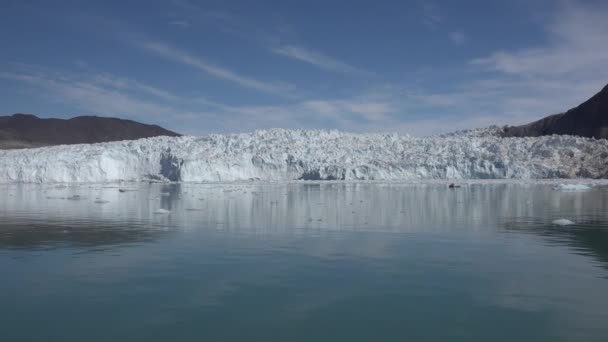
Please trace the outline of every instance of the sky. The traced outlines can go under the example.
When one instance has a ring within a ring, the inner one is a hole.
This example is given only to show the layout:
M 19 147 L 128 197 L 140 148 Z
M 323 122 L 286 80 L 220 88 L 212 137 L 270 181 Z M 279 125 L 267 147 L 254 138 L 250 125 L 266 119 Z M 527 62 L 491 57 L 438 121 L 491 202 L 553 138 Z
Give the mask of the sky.
M 1 0 L 0 5 L 0 114 L 29 113 L 44 117 L 67 118 L 80 115 L 112 116 L 156 124 L 186 134 L 232 133 L 271 128 L 337 129 L 354 132 L 393 132 L 421 136 L 490 125 L 521 124 L 574 107 L 592 96 L 608 83 L 608 0 L 503 0 L 299 1 L 199 1 L 195 0 L 139 1 L 65 1 Z

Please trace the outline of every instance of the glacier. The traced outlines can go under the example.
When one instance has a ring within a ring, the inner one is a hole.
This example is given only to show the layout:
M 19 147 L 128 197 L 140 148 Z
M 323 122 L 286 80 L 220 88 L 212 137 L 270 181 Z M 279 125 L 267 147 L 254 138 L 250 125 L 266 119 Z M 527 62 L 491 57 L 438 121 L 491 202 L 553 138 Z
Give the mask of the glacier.
M 200 137 L 161 137 L 106 143 L 56 146 L 30 149 L 0 151 L 0 183 L 49 183 L 142 181 L 219 182 L 257 180 L 267 181 L 326 180 L 505 179 L 590 178 L 608 178 L 608 140 L 568 136 L 549 136 L 530 138 L 500 137 L 496 128 L 466 131 L 430 137 L 417 137 L 395 134 L 359 134 L 328 130 L 305 130 L 271 129 L 239 134 L 216 134 Z

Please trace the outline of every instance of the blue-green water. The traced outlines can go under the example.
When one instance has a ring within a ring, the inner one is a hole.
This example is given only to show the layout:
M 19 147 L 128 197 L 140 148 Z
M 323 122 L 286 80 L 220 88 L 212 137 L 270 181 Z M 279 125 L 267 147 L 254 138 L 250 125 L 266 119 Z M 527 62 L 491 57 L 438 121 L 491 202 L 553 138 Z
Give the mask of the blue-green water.
M 0 341 L 544 341 L 608 341 L 608 186 L 595 186 L 590 191 L 568 192 L 554 190 L 551 185 L 481 184 L 450 190 L 443 184 L 412 185 L 396 184 L 297 183 L 283 184 L 182 185 L 132 184 L 123 186 L 133 191 L 121 192 L 115 187 L 92 185 L 62 187 L 23 185 L 0 186 Z M 576 223 L 570 226 L 557 226 L 551 222 L 564 217 Z

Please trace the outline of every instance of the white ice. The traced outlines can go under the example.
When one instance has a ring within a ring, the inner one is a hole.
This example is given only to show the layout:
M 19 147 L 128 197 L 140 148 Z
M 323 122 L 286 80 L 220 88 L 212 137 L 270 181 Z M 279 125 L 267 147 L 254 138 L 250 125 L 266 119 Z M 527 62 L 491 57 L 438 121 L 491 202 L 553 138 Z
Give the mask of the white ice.
M 583 184 L 559 184 L 554 188 L 555 190 L 570 191 L 584 191 L 589 190 L 592 188 L 590 186 Z
M 0 151 L 0 183 L 28 182 L 37 183 L 148 181 L 215 182 L 255 180 L 278 181 L 303 179 L 330 180 L 500 179 L 595 178 L 608 178 L 608 140 L 598 140 L 569 136 L 549 136 L 534 138 L 501 138 L 491 129 L 468 131 L 439 136 L 419 138 L 395 134 L 353 134 L 336 131 L 271 129 L 242 134 L 212 135 L 201 137 L 161 137 L 109 143 L 57 146 L 33 149 Z
M 552 222 L 553 224 L 562 226 L 571 225 L 575 223 L 567 219 L 557 219 Z

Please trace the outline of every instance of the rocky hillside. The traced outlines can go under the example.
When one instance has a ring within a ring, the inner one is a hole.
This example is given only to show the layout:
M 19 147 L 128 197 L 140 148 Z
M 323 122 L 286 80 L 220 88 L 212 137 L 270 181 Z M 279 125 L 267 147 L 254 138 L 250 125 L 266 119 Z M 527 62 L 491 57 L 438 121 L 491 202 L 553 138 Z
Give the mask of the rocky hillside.
M 82 116 L 69 119 L 45 119 L 29 114 L 15 114 L 11 116 L 0 116 L 0 149 L 6 149 L 36 147 L 53 145 L 108 142 L 112 141 L 129 140 L 159 136 L 179 136 L 179 134 L 165 129 L 156 125 L 148 125 L 129 120 L 91 116 Z
M 503 135 L 509 137 L 533 137 L 556 134 L 563 135 L 575 135 L 585 137 L 591 137 L 608 139 L 608 85 L 598 93 L 582 104 L 564 113 L 552 115 L 526 125 L 509 127 L 504 129 Z

